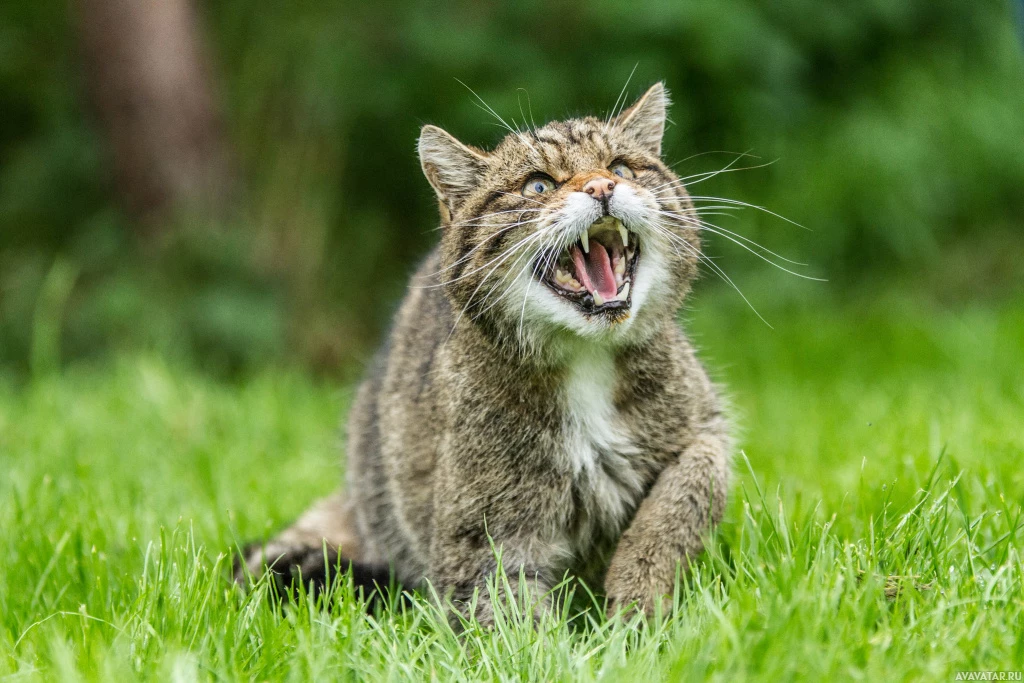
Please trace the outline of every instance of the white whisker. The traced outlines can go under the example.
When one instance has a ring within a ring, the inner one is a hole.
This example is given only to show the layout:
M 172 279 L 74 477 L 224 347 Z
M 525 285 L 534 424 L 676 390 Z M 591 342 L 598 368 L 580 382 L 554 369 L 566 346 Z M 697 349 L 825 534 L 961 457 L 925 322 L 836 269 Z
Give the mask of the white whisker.
M 521 208 L 505 210 L 485 214 L 460 221 L 450 223 L 447 227 L 458 227 L 478 225 L 487 219 L 495 216 L 514 213 L 517 214 L 541 212 L 543 209 Z
M 511 134 L 516 135 L 518 139 L 532 151 L 536 157 L 540 157 L 539 152 L 519 130 L 518 127 L 514 128 L 510 125 L 471 88 L 464 82 L 456 78 L 455 80 L 466 88 L 476 99 L 479 103 L 480 108 L 487 112 L 496 118 Z
M 528 91 L 524 88 L 518 88 L 517 90 L 522 92 L 526 94 L 528 106 L 529 116 L 532 130 L 535 130 L 537 127 L 533 115 L 532 109 L 532 105 Z M 522 109 L 521 102 L 517 92 L 517 101 L 519 101 L 520 111 L 522 115 Z M 524 116 L 524 122 L 525 120 L 525 113 Z
M 604 127 L 606 132 L 614 119 L 625 105 L 626 101 L 625 94 L 629 84 L 635 72 L 638 67 L 639 63 L 637 62 L 631 71 L 621 91 L 614 104 Z
M 761 319 L 769 328 L 774 329 L 770 323 L 764 318 L 725 271 L 708 257 L 697 250 L 684 239 L 674 234 L 666 228 L 656 223 L 651 223 L 661 234 L 671 240 L 676 241 L 689 253 L 701 262 L 707 264 L 714 272 L 734 289 L 760 320 Z
M 736 200 L 718 197 L 690 195 L 690 199 L 695 202 L 700 201 L 712 201 L 751 208 L 765 213 L 805 230 L 811 231 L 810 229 L 786 217 L 772 211 L 764 207 Z
M 795 265 L 806 267 L 808 265 L 784 257 L 751 239 L 713 224 L 668 212 L 659 211 L 658 213 L 684 222 L 700 230 L 717 234 L 729 240 L 775 267 L 785 272 L 801 278 L 814 281 L 825 282 L 825 279 L 811 276 L 796 272 L 779 264 L 743 242 L 748 243 L 757 249 L 779 259 Z
M 520 248 L 525 248 L 526 245 L 532 241 L 538 239 L 544 235 L 543 231 L 533 234 L 525 238 L 511 248 L 503 255 L 497 257 L 487 264 L 497 261 L 488 273 L 484 275 L 474 290 L 468 298 L 465 304 L 453 323 L 452 328 L 448 338 L 453 334 L 459 323 L 466 311 L 472 303 L 474 297 L 493 272 L 506 260 L 516 253 Z
M 486 243 L 513 228 L 536 222 L 540 219 L 533 219 L 528 221 L 519 222 L 507 225 L 482 241 L 451 264 L 429 275 L 432 276 L 438 275 L 451 269 L 470 258 L 474 252 L 483 247 Z M 417 286 L 417 288 L 429 289 L 441 287 L 471 274 L 477 271 L 472 271 L 456 279 L 436 284 Z M 485 267 L 490 264 L 486 264 L 480 268 Z

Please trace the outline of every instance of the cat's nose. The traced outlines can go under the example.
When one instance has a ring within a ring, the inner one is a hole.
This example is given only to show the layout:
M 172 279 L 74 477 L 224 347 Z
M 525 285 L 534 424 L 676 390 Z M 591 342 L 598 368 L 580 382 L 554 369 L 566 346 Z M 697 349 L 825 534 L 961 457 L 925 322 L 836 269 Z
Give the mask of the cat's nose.
M 582 191 L 598 200 L 602 200 L 610 197 L 615 187 L 615 181 L 601 175 L 590 180 L 583 185 Z

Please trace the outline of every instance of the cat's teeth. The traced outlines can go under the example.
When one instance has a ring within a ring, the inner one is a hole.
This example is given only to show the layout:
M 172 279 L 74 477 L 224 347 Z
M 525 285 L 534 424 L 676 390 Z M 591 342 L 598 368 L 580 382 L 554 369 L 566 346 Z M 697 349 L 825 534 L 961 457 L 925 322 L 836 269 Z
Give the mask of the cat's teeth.
M 617 270 L 616 270 L 615 274 L 615 278 L 617 286 L 621 286 L 623 284 L 624 278 L 622 273 Z
M 618 276 L 622 276 L 625 271 L 625 265 L 626 259 L 623 257 L 619 257 L 616 262 L 614 268 L 614 273 Z
M 583 287 L 573 276 L 559 268 L 560 269 L 556 269 L 555 278 L 556 283 L 569 288 L 575 291 L 578 291 Z
M 623 287 L 621 291 L 617 294 L 616 299 L 624 301 L 628 299 L 630 288 L 630 284 L 628 281 Z
M 601 306 L 606 302 L 599 292 L 593 292 L 593 298 L 595 306 Z
M 583 250 L 585 253 L 589 254 L 589 227 L 583 231 L 581 238 L 581 242 Z
M 621 237 L 624 248 L 628 246 L 628 233 L 627 229 L 623 226 L 621 222 L 618 222 L 618 231 Z

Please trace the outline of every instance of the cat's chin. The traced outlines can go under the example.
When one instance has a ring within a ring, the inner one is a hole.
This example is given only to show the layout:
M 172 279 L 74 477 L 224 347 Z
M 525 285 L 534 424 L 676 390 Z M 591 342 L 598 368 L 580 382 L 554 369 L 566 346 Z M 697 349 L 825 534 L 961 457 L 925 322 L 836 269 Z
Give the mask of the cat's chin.
M 618 218 L 606 214 L 593 223 L 575 243 L 555 257 L 539 261 L 533 274 L 555 294 L 572 304 L 587 316 L 598 315 L 616 317 L 630 310 L 640 251 L 640 243 L 637 235 L 629 231 Z

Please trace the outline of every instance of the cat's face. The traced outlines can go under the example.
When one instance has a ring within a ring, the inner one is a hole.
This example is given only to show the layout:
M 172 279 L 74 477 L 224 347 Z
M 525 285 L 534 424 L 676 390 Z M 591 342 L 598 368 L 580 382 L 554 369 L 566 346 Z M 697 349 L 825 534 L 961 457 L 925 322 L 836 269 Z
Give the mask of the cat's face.
M 659 158 L 668 96 L 658 83 L 630 108 L 606 122 L 592 117 L 563 121 L 509 135 L 491 152 L 467 147 L 439 128 L 427 125 L 420 135 L 419 152 L 423 170 L 440 199 L 443 233 L 439 279 L 461 316 L 533 346 L 558 333 L 625 342 L 655 328 L 678 310 L 694 276 L 700 248 L 696 216 L 682 183 Z

